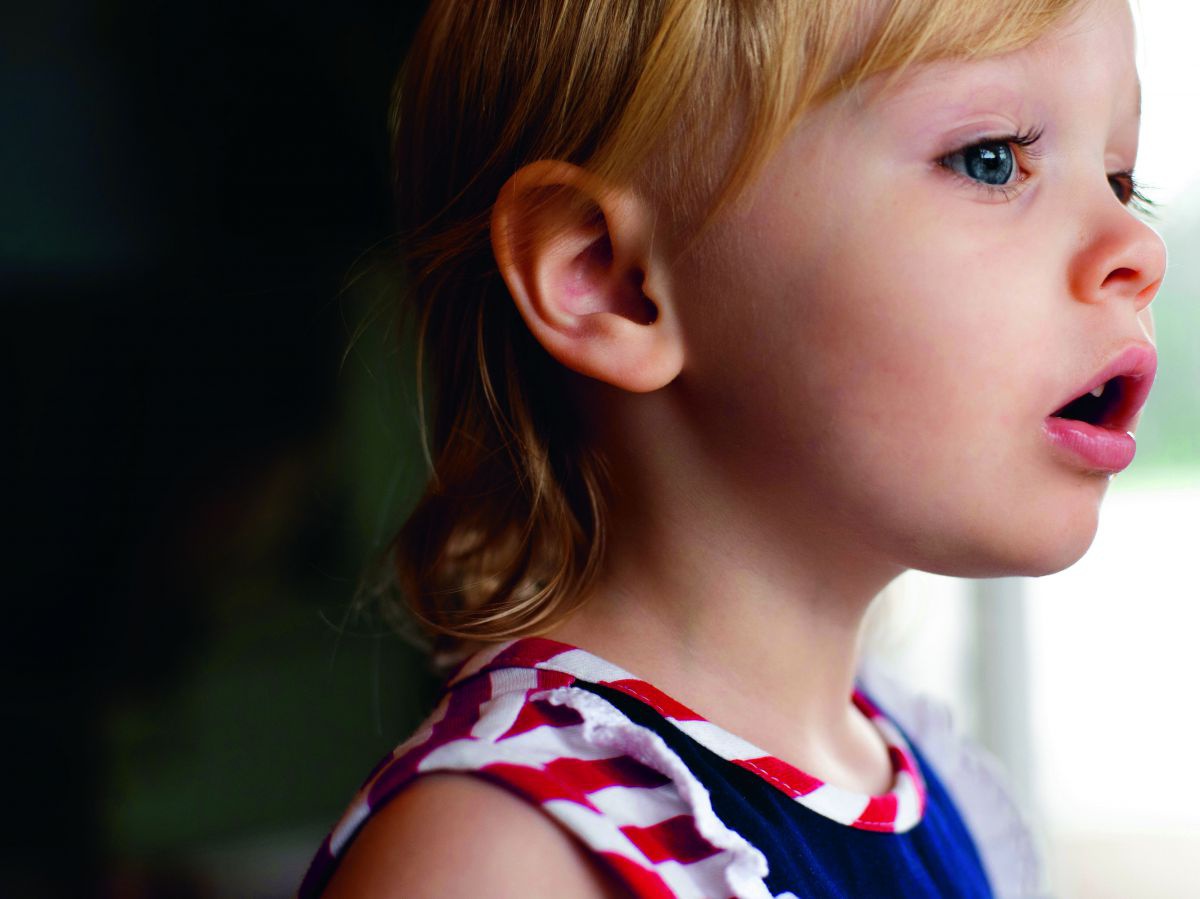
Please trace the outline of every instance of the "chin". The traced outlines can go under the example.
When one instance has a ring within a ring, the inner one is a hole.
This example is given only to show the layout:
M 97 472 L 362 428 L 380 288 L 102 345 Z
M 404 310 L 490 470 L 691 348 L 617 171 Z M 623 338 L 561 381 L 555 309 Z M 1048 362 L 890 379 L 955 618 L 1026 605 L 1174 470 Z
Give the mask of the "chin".
M 1093 475 L 1081 480 L 1072 491 L 1054 501 L 1045 502 L 1035 510 L 1038 514 L 1028 524 L 1028 531 L 1020 542 L 1024 552 L 1023 570 L 1015 573 L 1026 576 L 1042 576 L 1056 573 L 1072 566 L 1084 556 L 1094 541 L 1098 528 L 1102 501 L 1107 489 L 1109 478 L 1098 479 Z
M 1093 541 L 1095 534 L 1094 528 L 1085 538 L 1045 545 L 1030 553 L 1013 566 L 1013 570 L 1006 576 L 1040 577 L 1060 572 L 1072 566 L 1084 556 Z
M 1057 514 L 1051 513 L 1032 520 L 1027 516 L 1012 515 L 1002 528 L 962 529 L 960 538 L 949 541 L 941 547 L 943 551 L 912 566 L 932 573 L 964 578 L 1039 577 L 1063 571 L 1077 562 L 1088 550 L 1096 535 L 1098 524 L 1098 507 L 1086 511 L 1075 508 L 1069 515 L 1061 506 Z

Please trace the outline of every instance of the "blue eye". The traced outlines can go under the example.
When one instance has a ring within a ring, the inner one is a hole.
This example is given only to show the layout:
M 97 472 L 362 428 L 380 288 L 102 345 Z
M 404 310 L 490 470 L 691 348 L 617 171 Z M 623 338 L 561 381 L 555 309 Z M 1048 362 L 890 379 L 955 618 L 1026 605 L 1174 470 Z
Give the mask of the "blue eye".
M 1018 157 L 1026 161 L 1037 159 L 1041 155 L 1036 146 L 1042 135 L 1040 127 L 1017 134 L 997 135 L 956 150 L 939 159 L 938 164 L 960 176 L 976 183 L 983 189 L 1000 193 L 1011 198 L 1019 182 L 1027 181 L 1027 176 L 1023 173 Z
M 961 149 L 944 157 L 942 164 L 961 175 L 986 185 L 999 186 L 1010 184 L 1018 170 L 1011 145 L 1006 141 L 990 141 Z

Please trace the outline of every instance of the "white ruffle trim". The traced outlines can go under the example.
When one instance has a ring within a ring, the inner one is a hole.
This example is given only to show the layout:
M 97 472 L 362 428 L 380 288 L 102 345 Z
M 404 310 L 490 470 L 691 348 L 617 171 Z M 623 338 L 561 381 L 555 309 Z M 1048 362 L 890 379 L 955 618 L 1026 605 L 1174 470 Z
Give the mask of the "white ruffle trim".
M 1011 793 L 1003 767 L 987 750 L 956 730 L 950 707 L 926 695 L 911 692 L 877 662 L 864 663 L 859 676 L 869 696 L 903 728 L 928 761 L 954 799 L 978 849 L 996 899 L 1043 899 L 1050 895 L 1035 837 Z
M 736 899 L 797 899 L 791 892 L 772 896 L 762 879 L 768 874 L 768 863 L 760 851 L 721 821 L 713 810 L 707 790 L 658 734 L 631 721 L 605 700 L 584 690 L 567 686 L 541 692 L 531 697 L 574 709 L 583 719 L 583 736 L 588 744 L 627 755 L 670 778 L 693 816 L 698 833 L 715 848 L 728 854 L 729 860 L 724 870 L 726 885 Z

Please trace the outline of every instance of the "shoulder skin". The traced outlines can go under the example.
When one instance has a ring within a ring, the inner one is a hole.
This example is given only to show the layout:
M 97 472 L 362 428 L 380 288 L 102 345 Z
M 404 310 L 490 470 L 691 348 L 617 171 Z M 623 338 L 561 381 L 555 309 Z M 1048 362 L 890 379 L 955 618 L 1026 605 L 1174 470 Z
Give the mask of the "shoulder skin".
M 470 775 L 436 774 L 419 777 L 369 820 L 354 840 L 322 896 L 326 899 L 409 899 L 413 897 L 477 897 L 483 895 L 510 895 L 537 899 L 568 896 L 584 899 L 609 899 L 626 895 L 617 882 L 587 850 L 535 807 L 501 787 Z

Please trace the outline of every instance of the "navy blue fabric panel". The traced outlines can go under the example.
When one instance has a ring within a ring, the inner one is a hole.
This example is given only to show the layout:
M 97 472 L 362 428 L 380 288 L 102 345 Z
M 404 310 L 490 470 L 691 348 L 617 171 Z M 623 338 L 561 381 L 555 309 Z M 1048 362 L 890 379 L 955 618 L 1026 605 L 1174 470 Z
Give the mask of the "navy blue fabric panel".
M 927 783 L 927 805 L 922 821 L 906 834 L 880 833 L 844 826 L 804 807 L 755 774 L 729 762 L 697 743 L 644 703 L 612 688 L 576 681 L 576 685 L 604 698 L 636 723 L 657 732 L 709 791 L 715 813 L 724 823 L 762 851 L 770 865 L 766 884 L 774 895 L 789 890 L 803 899 L 894 897 L 960 897 L 964 899 L 988 899 L 993 896 L 974 842 L 948 793 L 915 744 L 908 740 Z

